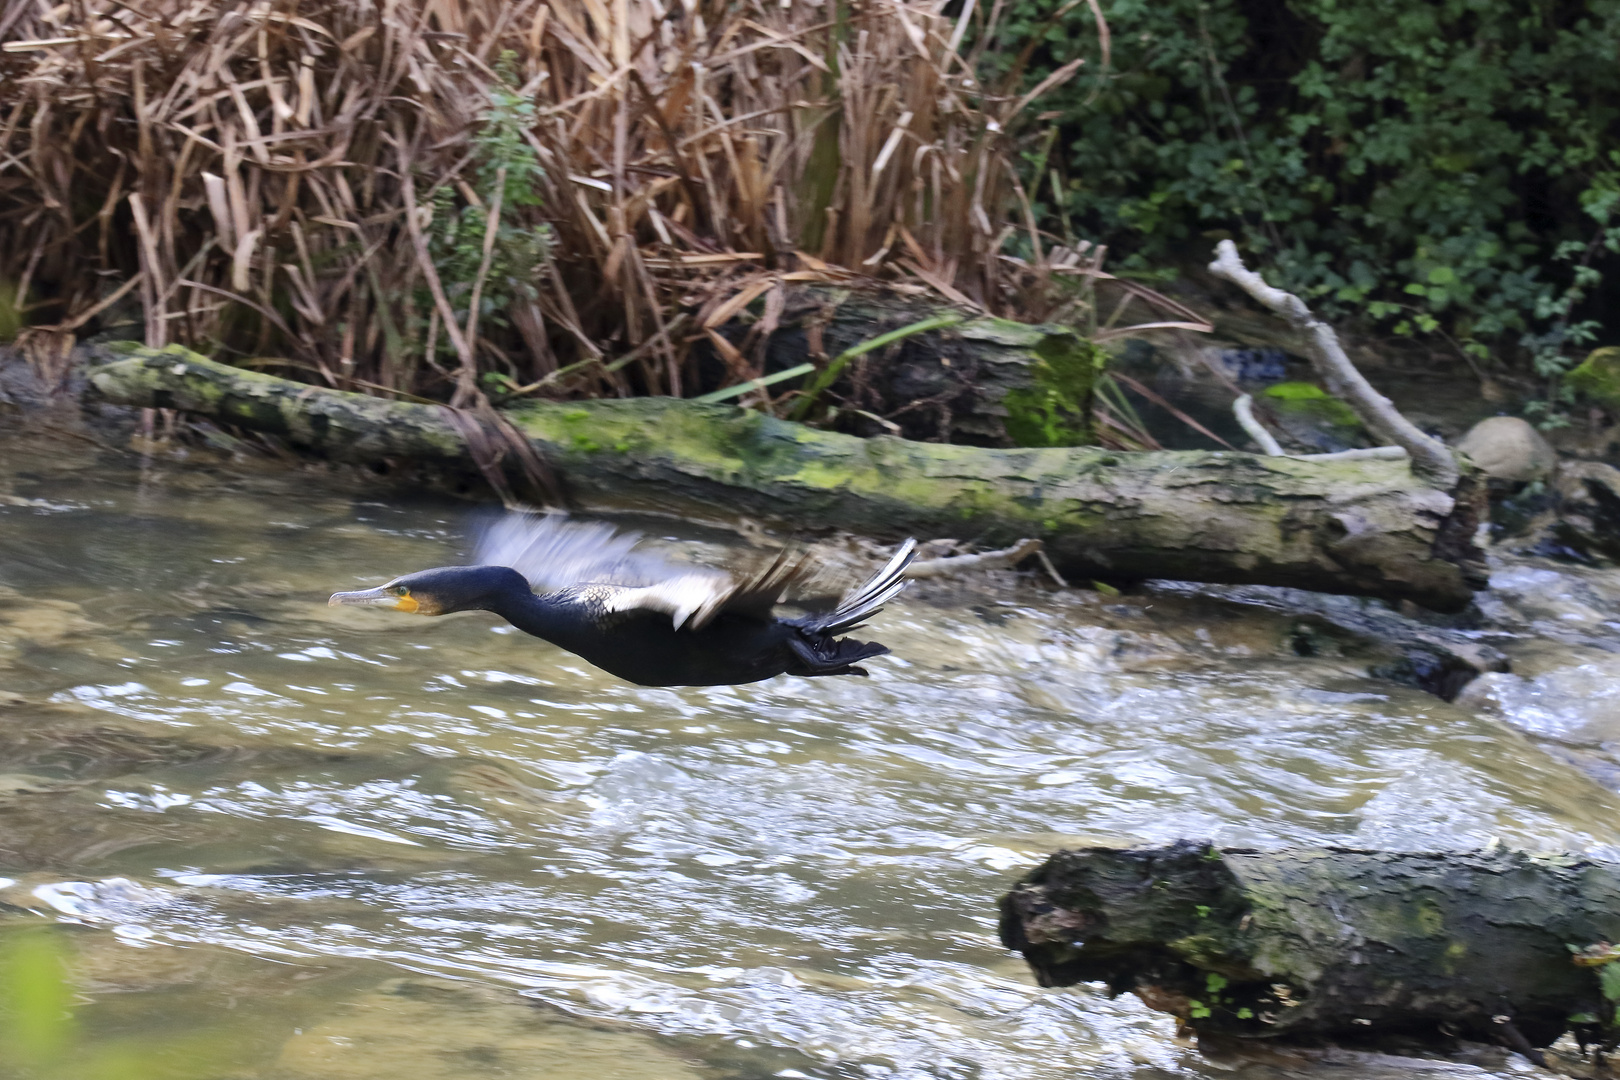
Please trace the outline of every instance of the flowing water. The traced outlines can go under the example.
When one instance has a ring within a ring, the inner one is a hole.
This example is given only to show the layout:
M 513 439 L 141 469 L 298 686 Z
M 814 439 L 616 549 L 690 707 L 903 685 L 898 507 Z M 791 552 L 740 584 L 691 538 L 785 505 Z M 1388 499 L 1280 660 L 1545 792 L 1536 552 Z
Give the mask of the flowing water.
M 1619 625 L 1606 621 L 1620 576 L 1529 565 L 1506 569 L 1496 643 L 1523 654 L 1526 676 L 1496 676 L 1459 706 L 1369 675 L 1346 656 L 1295 656 L 1286 612 L 1161 592 L 1119 598 L 1001 576 L 987 585 L 918 587 L 878 618 L 873 634 L 895 649 L 866 679 L 783 679 L 737 688 L 654 690 L 626 685 L 481 613 L 434 619 L 324 606 L 326 594 L 465 557 L 465 506 L 379 494 L 351 479 L 274 463 L 127 453 L 1 421 L 0 557 L 0 945 L 18 966 L 44 948 L 72 972 L 71 1027 L 35 1031 L 30 1069 L 0 1055 L 0 1076 L 338 1078 L 969 1078 L 1176 1077 L 1214 1074 L 1162 1015 L 1088 987 L 1043 991 L 994 938 L 995 902 L 1013 878 L 1063 843 L 1205 837 L 1224 844 L 1471 848 L 1489 842 L 1620 856 L 1620 798 L 1601 782 L 1616 760 Z M 1502 1057 L 1489 1064 L 1436 1066 L 1437 1075 L 1520 1074 L 1530 1066 Z M 1322 1068 L 1337 1078 L 1376 1075 L 1366 1064 Z M 682 528 L 715 553 L 719 536 Z

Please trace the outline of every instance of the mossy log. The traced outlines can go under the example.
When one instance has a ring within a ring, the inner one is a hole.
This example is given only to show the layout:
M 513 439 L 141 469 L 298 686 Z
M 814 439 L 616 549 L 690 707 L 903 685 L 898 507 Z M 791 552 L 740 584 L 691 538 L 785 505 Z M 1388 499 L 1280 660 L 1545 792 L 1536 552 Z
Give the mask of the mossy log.
M 1472 543 L 1480 505 L 1471 491 L 1441 492 L 1414 480 L 1404 462 L 1383 460 L 1315 461 L 1218 452 L 1117 453 L 1095 448 L 992 449 L 836 434 L 730 406 L 664 398 L 519 404 L 505 414 L 564 478 L 573 497 L 584 504 L 715 510 L 751 515 L 803 528 L 836 527 L 872 535 L 969 538 L 993 546 L 1039 537 L 1061 571 L 1080 579 L 1133 580 L 1152 578 L 1273 585 L 1410 600 L 1438 610 L 1459 610 L 1483 582 L 1483 563 Z M 91 382 L 109 400 L 129 405 L 174 408 L 280 436 L 291 443 L 339 460 L 469 468 L 472 456 L 445 408 L 328 390 L 228 367 L 172 346 L 163 350 L 144 349 L 92 371 Z
M 863 436 L 890 433 L 917 440 L 1004 447 L 1014 445 L 1013 433 L 1045 420 L 1075 444 L 1091 443 L 1090 410 L 1102 352 L 1071 329 L 1053 325 L 1030 325 L 987 316 L 967 319 L 943 331 L 918 334 L 853 361 L 829 389 L 827 404 L 841 403 L 834 429 Z M 932 301 L 871 290 L 818 286 L 789 289 L 778 328 L 766 343 L 763 369 L 768 373 L 788 369 L 820 355 L 831 357 L 887 332 L 934 317 L 961 314 Z M 723 363 L 706 350 L 701 389 L 719 389 L 726 373 Z M 744 316 L 720 329 L 736 345 L 746 345 L 751 329 Z M 772 389 L 776 393 L 800 384 L 786 381 Z
M 1616 1011 L 1602 993 L 1597 968 L 1577 964 L 1571 950 L 1620 940 L 1620 865 L 1499 850 L 1470 853 L 1404 853 L 1335 849 L 1268 851 L 1225 849 L 1184 840 L 1168 847 L 1138 850 L 1095 848 L 1060 851 L 1016 885 L 1002 900 L 1001 939 L 1022 953 L 1042 986 L 1104 981 L 1112 993 L 1134 992 L 1151 1007 L 1174 1014 L 1201 1035 L 1312 1042 L 1394 1034 L 1433 1038 L 1451 1035 L 1500 1042 L 1522 1050 L 1547 1045 L 1572 1026 L 1595 1028 Z

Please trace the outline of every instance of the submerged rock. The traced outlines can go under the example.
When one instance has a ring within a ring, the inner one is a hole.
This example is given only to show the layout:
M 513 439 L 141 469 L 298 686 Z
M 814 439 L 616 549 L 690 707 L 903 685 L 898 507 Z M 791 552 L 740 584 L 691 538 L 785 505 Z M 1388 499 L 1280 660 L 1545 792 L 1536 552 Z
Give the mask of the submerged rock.
M 1575 462 L 1565 466 L 1557 486 L 1560 503 L 1559 517 L 1552 530 L 1558 541 L 1587 559 L 1604 558 L 1620 562 L 1620 470 L 1600 462 Z
M 1508 494 L 1497 489 L 1491 510 L 1491 530 L 1496 550 L 1588 566 L 1620 561 L 1620 470 L 1598 461 L 1562 460 L 1555 479 L 1533 481 Z
M 643 1034 L 601 1021 L 572 1018 L 534 1005 L 513 994 L 443 979 L 409 977 L 393 980 L 357 998 L 322 1024 L 298 1031 L 284 1046 L 275 1073 L 290 1080 L 447 1080 L 483 1076 L 556 1080 L 697 1080 L 699 1072 Z
M 1493 479 L 1518 483 L 1545 480 L 1556 470 L 1558 460 L 1555 450 L 1531 424 L 1519 417 L 1500 416 L 1488 418 L 1476 424 L 1457 444 L 1457 449 L 1468 456 L 1480 469 Z
M 1340 655 L 1367 663 L 1366 675 L 1416 687 L 1449 702 L 1481 673 L 1509 671 L 1509 658 L 1475 631 L 1479 613 L 1471 610 L 1449 619 L 1432 617 L 1426 622 L 1414 617 L 1416 609 L 1406 611 L 1375 601 L 1296 589 L 1255 586 L 1192 585 L 1170 582 L 1153 582 L 1154 592 L 1205 596 L 1237 604 L 1261 607 L 1295 616 L 1287 636 L 1287 647 L 1298 656 Z

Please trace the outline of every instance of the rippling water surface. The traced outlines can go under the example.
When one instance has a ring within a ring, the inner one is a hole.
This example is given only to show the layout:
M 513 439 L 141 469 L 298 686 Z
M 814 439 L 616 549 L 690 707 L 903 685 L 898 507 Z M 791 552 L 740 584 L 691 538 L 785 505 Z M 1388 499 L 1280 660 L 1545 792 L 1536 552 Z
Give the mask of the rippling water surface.
M 896 650 L 865 679 L 782 679 L 740 688 L 657 690 L 626 685 L 481 613 L 432 620 L 324 605 L 326 594 L 465 556 L 465 509 L 447 502 L 386 497 L 324 474 L 117 453 L 14 428 L 0 435 L 0 938 L 46 924 L 79 990 L 70 1074 L 92 1076 L 109 1061 L 168 1061 L 169 1074 L 250 1078 L 623 1077 L 1162 1077 L 1210 1072 L 1161 1015 L 1086 987 L 1044 992 L 994 940 L 995 901 L 1016 875 L 1065 842 L 1205 837 L 1229 844 L 1333 843 L 1403 848 L 1474 847 L 1489 841 L 1620 855 L 1617 796 L 1592 778 L 1606 735 L 1570 748 L 1556 693 L 1521 678 L 1464 707 L 1364 675 L 1365 664 L 1292 654 L 1285 615 L 1194 597 L 1111 597 L 1003 579 L 995 587 L 917 589 L 879 618 L 874 634 Z

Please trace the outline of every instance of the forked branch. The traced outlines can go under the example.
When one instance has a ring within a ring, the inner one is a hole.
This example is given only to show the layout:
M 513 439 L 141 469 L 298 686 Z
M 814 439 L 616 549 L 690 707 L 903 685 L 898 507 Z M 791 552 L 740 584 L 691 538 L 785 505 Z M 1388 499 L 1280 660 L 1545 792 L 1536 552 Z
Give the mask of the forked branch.
M 1346 354 L 1332 327 L 1316 318 L 1299 297 L 1269 285 L 1260 274 L 1245 267 L 1232 240 L 1222 240 L 1217 247 L 1217 258 L 1208 266 L 1212 273 L 1237 285 L 1259 303 L 1281 317 L 1306 336 L 1313 366 L 1330 393 L 1346 401 L 1377 438 L 1405 449 L 1410 456 L 1414 473 L 1434 486 L 1448 491 L 1456 485 L 1460 474 L 1456 459 L 1443 443 L 1419 430 L 1367 382 Z

